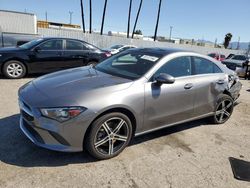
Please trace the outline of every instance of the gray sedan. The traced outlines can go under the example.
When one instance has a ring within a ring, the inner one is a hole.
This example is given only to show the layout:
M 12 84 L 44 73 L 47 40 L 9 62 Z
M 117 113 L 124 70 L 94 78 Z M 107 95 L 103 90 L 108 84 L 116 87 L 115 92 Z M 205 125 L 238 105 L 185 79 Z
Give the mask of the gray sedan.
M 209 117 L 213 123 L 221 124 L 227 121 L 233 112 L 234 102 L 238 97 L 241 85 L 236 74 L 212 58 L 191 52 L 172 49 L 148 48 L 144 49 L 132 49 L 114 56 L 95 66 L 90 66 L 66 70 L 42 76 L 26 84 L 19 89 L 19 103 L 21 112 L 20 123 L 21 129 L 30 140 L 37 145 L 48 149 L 69 152 L 81 151 L 85 148 L 93 156 L 99 159 L 107 159 L 118 155 L 129 143 L 133 137 L 188 121 Z

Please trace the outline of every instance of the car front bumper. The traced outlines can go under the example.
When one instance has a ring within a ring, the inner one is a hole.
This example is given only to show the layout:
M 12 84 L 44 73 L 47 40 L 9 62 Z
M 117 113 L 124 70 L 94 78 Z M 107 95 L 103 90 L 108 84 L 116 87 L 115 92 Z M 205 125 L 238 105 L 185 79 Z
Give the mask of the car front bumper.
M 58 122 L 54 120 L 44 117 L 33 109 L 25 107 L 24 105 L 20 105 L 21 116 L 20 117 L 20 128 L 25 135 L 36 145 L 44 148 L 57 151 L 68 152 L 78 152 L 83 150 L 83 144 L 85 132 L 86 132 L 88 127 L 91 123 L 93 119 L 94 114 L 88 111 L 84 112 L 77 117 L 63 123 Z

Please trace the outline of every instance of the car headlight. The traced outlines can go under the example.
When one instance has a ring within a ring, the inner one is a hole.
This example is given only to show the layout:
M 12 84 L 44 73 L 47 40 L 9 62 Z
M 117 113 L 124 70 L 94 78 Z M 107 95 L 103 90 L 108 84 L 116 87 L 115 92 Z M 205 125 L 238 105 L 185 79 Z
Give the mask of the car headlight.
M 56 120 L 60 122 L 64 122 L 73 118 L 77 116 L 86 110 L 86 108 L 82 107 L 63 107 L 61 108 L 46 108 L 40 109 L 42 115 L 49 118 Z

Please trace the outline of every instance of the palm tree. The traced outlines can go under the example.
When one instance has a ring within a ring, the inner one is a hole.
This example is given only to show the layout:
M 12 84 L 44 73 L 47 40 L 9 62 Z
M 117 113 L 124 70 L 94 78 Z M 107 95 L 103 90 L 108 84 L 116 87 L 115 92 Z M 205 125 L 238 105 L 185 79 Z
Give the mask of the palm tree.
M 227 49 L 231 40 L 233 36 L 231 33 L 227 33 L 225 36 L 224 43 L 223 44 L 226 49 Z
M 89 6 L 90 10 L 89 15 L 90 13 L 90 19 L 89 17 L 90 21 L 89 25 L 90 23 L 89 28 L 89 33 L 92 33 L 92 0 L 89 0 Z
M 83 5 L 83 0 L 80 0 L 81 10 L 82 21 L 83 33 L 85 33 L 85 25 L 84 18 Z
M 156 24 L 154 38 L 154 42 L 156 40 L 158 27 L 160 15 L 161 8 L 161 4 L 162 0 L 160 0 L 159 3 L 158 11 L 157 20 Z
M 103 34 L 103 30 L 105 18 L 106 8 L 107 4 L 107 0 L 105 0 L 103 12 L 102 22 L 101 29 L 101 34 L 100 32 L 101 36 Z
M 129 38 L 130 26 L 130 22 L 131 10 L 132 4 L 132 0 L 130 0 L 129 10 L 128 19 L 127 33 L 127 38 Z
M 134 36 L 134 35 L 137 23 L 141 9 L 143 1 L 144 0 L 141 0 L 140 3 L 137 14 L 134 26 L 132 34 L 132 39 Z

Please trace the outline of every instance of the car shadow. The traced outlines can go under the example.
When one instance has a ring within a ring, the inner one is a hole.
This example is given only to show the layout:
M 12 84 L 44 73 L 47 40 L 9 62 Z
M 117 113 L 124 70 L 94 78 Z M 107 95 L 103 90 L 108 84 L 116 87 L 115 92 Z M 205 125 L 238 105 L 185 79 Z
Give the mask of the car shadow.
M 180 124 L 173 126 L 167 127 L 153 132 L 146 134 L 135 137 L 136 138 L 131 141 L 131 145 L 135 145 L 151 140 L 155 139 L 169 135 L 179 132 L 196 127 L 198 127 L 204 125 L 209 125 L 206 123 L 208 123 L 207 119 L 199 119 L 201 120 L 197 120 L 185 123 Z
M 45 166 L 49 167 L 62 166 L 70 164 L 89 163 L 98 161 L 92 157 L 85 152 L 71 153 L 66 153 L 47 150 L 36 146 L 27 139 L 21 131 L 19 127 L 19 113 L 11 116 L 0 119 L 0 161 L 1 161 L 7 164 L 24 167 L 38 167 Z M 134 138 L 129 145 L 135 145 L 151 140 L 178 132 L 195 127 L 206 124 L 205 120 L 200 120 L 182 124 L 167 128 Z

